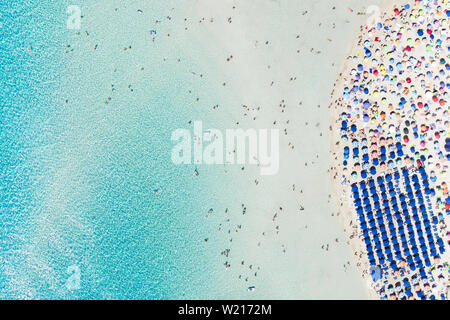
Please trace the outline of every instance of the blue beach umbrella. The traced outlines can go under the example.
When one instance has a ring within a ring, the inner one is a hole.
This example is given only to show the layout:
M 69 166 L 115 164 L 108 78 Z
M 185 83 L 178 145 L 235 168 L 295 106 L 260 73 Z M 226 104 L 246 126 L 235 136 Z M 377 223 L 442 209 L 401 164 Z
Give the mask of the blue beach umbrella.
M 427 277 L 426 278 L 426 273 L 424 269 L 422 267 L 419 271 L 422 278 L 422 279 L 426 279 Z

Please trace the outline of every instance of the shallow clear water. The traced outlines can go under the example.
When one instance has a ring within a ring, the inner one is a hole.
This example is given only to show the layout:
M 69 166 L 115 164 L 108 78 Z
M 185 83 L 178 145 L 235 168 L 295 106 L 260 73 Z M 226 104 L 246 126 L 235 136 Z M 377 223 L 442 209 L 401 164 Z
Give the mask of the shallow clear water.
M 194 176 L 194 166 L 174 166 L 170 159 L 171 133 L 176 127 L 189 128 L 188 121 L 199 115 L 194 95 L 201 93 L 205 97 L 207 88 L 195 87 L 189 77 L 177 72 L 173 53 L 166 64 L 162 63 L 162 52 L 151 46 L 147 29 L 133 40 L 127 36 L 132 28 L 120 28 L 120 23 L 130 23 L 114 16 L 114 5 L 135 15 L 137 4 L 101 3 L 87 1 L 81 6 L 83 17 L 82 27 L 79 31 L 66 29 L 66 9 L 70 2 L 31 1 L 14 4 L 1 3 L 3 40 L 0 57 L 2 69 L 1 98 L 1 200 L 1 243 L 0 298 L 172 298 L 207 297 L 212 285 L 213 268 L 207 265 L 215 251 L 206 249 L 202 241 L 212 228 L 203 222 L 212 203 L 219 207 L 221 202 L 210 183 L 217 178 L 226 183 L 219 170 L 211 169 L 208 175 Z M 143 6 L 144 10 L 152 10 L 152 19 L 164 19 L 168 13 L 169 3 L 162 6 L 155 3 Z M 129 54 L 117 46 L 128 47 L 128 39 L 136 49 Z M 79 285 L 71 286 L 71 279 L 79 273 Z M 103 102 L 112 96 L 109 105 Z M 94 42 L 100 46 L 93 51 Z M 145 56 L 142 50 L 150 50 Z

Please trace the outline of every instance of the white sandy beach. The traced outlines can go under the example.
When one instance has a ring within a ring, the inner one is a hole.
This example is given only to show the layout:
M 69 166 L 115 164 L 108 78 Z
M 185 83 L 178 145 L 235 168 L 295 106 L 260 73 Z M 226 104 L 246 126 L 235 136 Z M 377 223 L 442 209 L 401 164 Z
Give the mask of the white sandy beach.
M 342 184 L 342 177 L 348 173 L 342 164 L 342 156 L 341 158 L 342 149 L 339 145 L 341 141 L 338 130 L 335 128 L 330 144 L 332 168 L 333 188 L 333 196 L 340 207 L 341 218 L 346 228 L 348 236 L 354 240 L 351 241 L 352 249 L 358 257 L 358 267 L 366 280 L 369 290 L 370 297 L 379 298 L 373 287 L 373 283 L 370 278 L 369 271 L 370 266 L 367 258 L 366 251 L 359 237 L 361 230 L 356 226 L 359 224 L 354 213 L 354 209 L 348 188 Z M 341 104 L 336 102 L 341 98 L 344 87 L 349 85 L 347 81 L 351 70 L 355 65 L 350 57 L 361 56 L 361 45 L 362 39 L 360 36 L 353 44 L 346 62 L 342 66 L 340 81 L 336 82 L 332 101 L 332 124 L 336 126 L 336 121 L 345 110 L 340 108 Z M 399 8 L 408 3 L 414 6 L 411 1 L 385 1 L 380 8 L 380 19 L 377 21 L 383 21 L 385 18 L 393 15 L 393 8 Z M 438 180 L 445 178 L 445 170 L 446 166 L 445 165 Z M 396 123 L 395 118 L 387 120 L 389 125 L 403 123 Z M 395 103 L 392 96 L 387 99 L 387 103 Z M 427 55 L 423 52 L 416 52 L 416 56 Z M 438 208 L 435 202 L 432 207 Z M 443 258 L 445 262 L 448 258 Z M 427 116 L 427 120 L 431 121 Z

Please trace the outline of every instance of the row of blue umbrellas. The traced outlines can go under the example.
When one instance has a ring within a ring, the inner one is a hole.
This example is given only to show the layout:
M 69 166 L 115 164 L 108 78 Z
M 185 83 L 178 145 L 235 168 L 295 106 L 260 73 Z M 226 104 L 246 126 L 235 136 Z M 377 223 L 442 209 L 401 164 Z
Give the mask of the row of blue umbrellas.
M 419 269 L 423 269 L 423 262 L 427 266 L 431 265 L 429 258 L 438 255 L 429 220 L 424 203 L 418 176 L 413 174 L 410 181 L 408 171 L 405 167 L 402 171 L 404 183 L 408 192 L 409 204 L 406 203 L 406 196 L 402 193 L 398 194 L 402 214 L 397 205 L 397 193 L 392 182 L 393 176 L 396 181 L 400 180 L 400 175 L 397 170 L 393 175 L 389 174 L 377 177 L 377 181 L 383 200 L 383 210 L 381 210 L 380 198 L 373 179 L 369 179 L 368 184 L 364 181 L 352 185 L 352 189 L 356 211 L 359 216 L 360 226 L 363 231 L 364 240 L 371 265 L 376 265 L 377 261 L 381 266 L 388 260 L 395 271 L 396 267 L 394 257 L 398 260 L 403 260 L 402 252 L 413 271 L 416 267 L 416 263 Z M 422 184 L 427 187 L 427 176 L 423 167 L 418 170 L 422 177 Z M 369 188 L 376 213 L 374 217 L 367 187 Z M 436 242 L 439 246 L 439 252 L 443 252 L 443 241 L 439 238 Z M 409 187 L 412 179 L 415 191 L 415 196 Z M 406 226 L 409 238 L 409 248 L 404 226 Z M 401 250 L 396 231 L 401 241 L 403 250 Z M 422 228 L 422 223 L 425 229 L 426 242 Z M 394 216 L 398 228 L 392 223 Z M 389 238 L 385 223 L 386 220 L 390 236 Z M 393 209 L 395 215 L 391 215 L 390 205 Z M 390 196 L 389 202 L 386 193 L 387 189 Z M 362 199 L 358 192 L 361 187 Z M 416 198 L 420 208 L 416 207 Z M 414 228 L 411 218 L 415 221 Z M 409 214 L 408 207 L 413 214 Z M 369 230 L 373 237 L 369 236 Z M 418 215 L 419 210 L 422 217 Z M 417 244 L 416 239 L 421 244 Z

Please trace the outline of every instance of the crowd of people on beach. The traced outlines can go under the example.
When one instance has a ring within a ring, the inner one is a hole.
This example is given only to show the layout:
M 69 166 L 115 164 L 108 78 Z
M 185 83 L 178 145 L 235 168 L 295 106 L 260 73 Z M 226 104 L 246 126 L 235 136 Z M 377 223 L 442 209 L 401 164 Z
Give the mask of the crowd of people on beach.
M 355 52 L 348 58 L 347 69 L 341 74 L 342 88 L 337 88 L 337 98 L 333 103 L 339 114 L 335 126 L 339 155 L 335 176 L 341 177 L 339 182 L 347 196 L 354 226 L 352 238 L 360 243 L 361 253 L 354 252 L 361 257 L 359 264 L 365 274 L 370 276 L 371 285 L 381 299 L 448 299 L 449 274 L 448 253 L 450 234 L 447 227 L 450 213 L 450 198 L 447 185 L 450 154 L 450 123 L 448 101 L 450 60 L 448 40 L 448 23 L 450 16 L 448 0 L 415 0 L 394 8 L 383 15 L 375 24 L 362 27 Z

